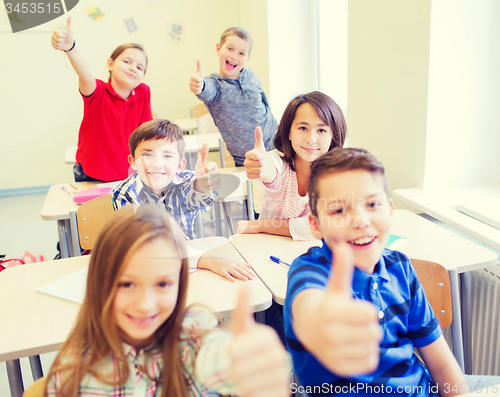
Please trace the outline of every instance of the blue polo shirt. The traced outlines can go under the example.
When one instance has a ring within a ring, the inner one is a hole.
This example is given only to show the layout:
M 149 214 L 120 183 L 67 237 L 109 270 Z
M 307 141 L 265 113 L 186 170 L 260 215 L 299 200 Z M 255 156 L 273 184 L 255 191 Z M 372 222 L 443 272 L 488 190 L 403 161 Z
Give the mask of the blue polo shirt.
M 332 252 L 323 240 L 323 246 L 311 248 L 308 252 L 295 260 L 291 266 L 288 275 L 287 295 L 284 306 L 285 333 L 288 349 L 291 353 L 296 374 L 309 396 L 321 396 L 353 394 L 360 396 L 376 396 L 390 392 L 399 396 L 432 396 L 438 394 L 427 369 L 419 361 L 413 351 L 413 347 L 423 347 L 437 340 L 442 333 L 439 323 L 434 314 L 409 259 L 402 253 L 385 249 L 380 260 L 376 266 L 373 274 L 367 274 L 356 268 L 353 278 L 353 295 L 357 298 L 372 302 L 379 312 L 380 324 L 383 330 L 383 339 L 380 345 L 380 359 L 378 369 L 373 373 L 348 379 L 340 378 L 328 370 L 309 353 L 300 342 L 294 332 L 291 311 L 293 301 L 299 292 L 309 288 L 325 289 L 329 277 Z

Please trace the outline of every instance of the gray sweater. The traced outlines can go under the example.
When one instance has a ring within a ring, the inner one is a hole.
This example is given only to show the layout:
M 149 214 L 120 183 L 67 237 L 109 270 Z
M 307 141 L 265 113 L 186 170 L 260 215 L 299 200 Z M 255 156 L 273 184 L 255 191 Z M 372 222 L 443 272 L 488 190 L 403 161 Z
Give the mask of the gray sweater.
M 204 87 L 201 93 L 196 96 L 204 102 L 211 114 L 226 144 L 229 151 L 237 164 L 243 164 L 246 152 L 252 150 L 255 145 L 254 131 L 256 126 L 260 126 L 263 130 L 264 142 L 267 149 L 272 151 L 274 138 L 278 125 L 271 111 L 265 94 L 255 73 L 249 69 L 243 69 L 239 79 L 228 79 L 214 73 L 204 79 Z

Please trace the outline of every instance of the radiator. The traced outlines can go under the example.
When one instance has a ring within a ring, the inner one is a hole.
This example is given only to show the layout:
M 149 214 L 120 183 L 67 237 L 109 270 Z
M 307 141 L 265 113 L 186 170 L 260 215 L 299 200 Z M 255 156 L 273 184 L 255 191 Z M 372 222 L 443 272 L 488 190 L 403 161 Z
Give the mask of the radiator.
M 483 375 L 500 375 L 500 266 L 498 265 L 490 268 L 478 270 L 470 272 L 471 280 L 471 292 L 472 320 L 470 325 L 471 329 L 472 347 L 472 374 Z

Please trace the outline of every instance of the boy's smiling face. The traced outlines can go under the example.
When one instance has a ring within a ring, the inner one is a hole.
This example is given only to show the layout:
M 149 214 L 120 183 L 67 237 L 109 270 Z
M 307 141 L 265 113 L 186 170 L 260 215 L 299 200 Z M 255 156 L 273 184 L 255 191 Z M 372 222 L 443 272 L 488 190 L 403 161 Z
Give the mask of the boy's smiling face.
M 381 256 L 390 235 L 390 227 L 392 222 L 393 202 L 388 198 L 380 176 L 364 170 L 353 170 L 324 175 L 319 182 L 318 187 L 319 197 L 316 205 L 317 211 L 317 218 L 311 215 L 309 219 L 312 231 L 319 238 L 323 238 L 328 246 L 334 251 L 335 245 L 347 243 L 352 249 L 356 267 L 367 273 L 372 273 Z
M 173 180 L 176 174 L 183 170 L 186 162 L 184 158 L 180 159 L 177 143 L 171 142 L 167 139 L 162 139 L 158 140 L 147 140 L 140 142 L 136 149 L 133 157 L 129 154 L 129 163 L 132 168 L 138 172 L 143 183 L 148 186 L 153 193 L 159 196 Z
M 226 39 L 223 45 L 217 44 L 216 46 L 217 54 L 219 57 L 220 67 L 219 74 L 223 77 L 231 79 L 238 79 L 241 71 L 244 67 L 249 59 L 250 45 L 247 41 L 242 39 L 235 35 L 226 36 Z

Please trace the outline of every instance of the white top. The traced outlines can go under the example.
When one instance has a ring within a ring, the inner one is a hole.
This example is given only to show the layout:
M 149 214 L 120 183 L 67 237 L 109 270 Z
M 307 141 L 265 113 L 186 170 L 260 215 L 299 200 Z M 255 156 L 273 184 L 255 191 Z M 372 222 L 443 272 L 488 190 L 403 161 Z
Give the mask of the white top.
M 298 189 L 297 175 L 282 158 L 277 150 L 268 153 L 268 157 L 274 162 L 277 170 L 277 176 L 271 183 L 263 183 L 266 189 L 262 208 L 262 212 L 259 219 L 289 219 L 289 228 L 293 240 L 315 240 L 316 238 L 311 232 L 307 218 L 307 215 L 310 211 L 308 203 L 309 199 L 308 195 L 300 196 Z

